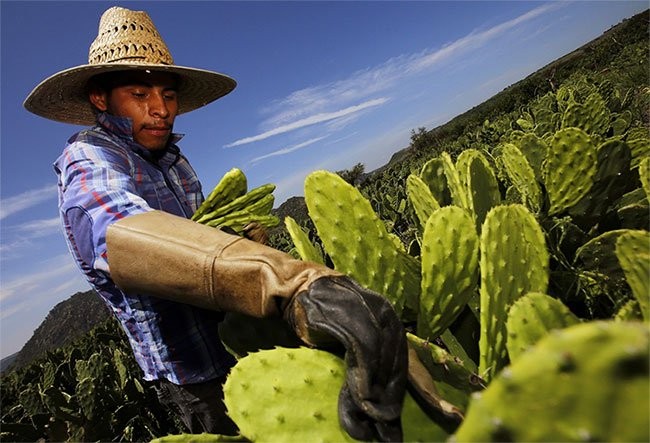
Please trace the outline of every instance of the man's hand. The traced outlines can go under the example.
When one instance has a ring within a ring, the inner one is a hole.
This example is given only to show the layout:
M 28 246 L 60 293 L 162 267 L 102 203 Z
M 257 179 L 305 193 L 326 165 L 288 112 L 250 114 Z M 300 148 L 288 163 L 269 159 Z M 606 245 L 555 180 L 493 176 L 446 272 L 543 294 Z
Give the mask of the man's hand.
M 345 349 L 345 358 L 347 369 L 346 380 L 339 396 L 339 419 L 342 426 L 352 437 L 360 440 L 399 441 L 403 438 L 400 417 L 406 388 L 408 371 L 408 352 L 405 331 L 401 322 L 390 304 L 385 298 L 362 287 L 348 277 L 333 277 L 323 277 L 313 282 L 308 289 L 297 295 L 285 312 L 285 316 L 301 338 L 316 346 L 334 341 L 341 343 Z

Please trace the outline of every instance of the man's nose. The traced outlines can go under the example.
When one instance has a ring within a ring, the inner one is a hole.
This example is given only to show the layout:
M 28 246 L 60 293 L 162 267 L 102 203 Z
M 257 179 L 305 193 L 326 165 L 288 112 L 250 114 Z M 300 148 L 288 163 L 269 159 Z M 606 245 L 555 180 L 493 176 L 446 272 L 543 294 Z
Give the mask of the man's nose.
M 162 118 L 167 118 L 169 115 L 169 111 L 167 102 L 162 94 L 155 93 L 150 95 L 149 110 L 151 115 L 155 117 Z

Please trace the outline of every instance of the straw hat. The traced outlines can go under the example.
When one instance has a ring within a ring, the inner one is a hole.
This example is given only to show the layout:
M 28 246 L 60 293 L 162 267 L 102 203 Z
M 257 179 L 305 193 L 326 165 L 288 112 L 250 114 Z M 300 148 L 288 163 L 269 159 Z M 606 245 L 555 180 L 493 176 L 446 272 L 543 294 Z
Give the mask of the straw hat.
M 163 71 L 178 74 L 181 80 L 178 88 L 179 104 L 179 114 L 191 111 L 207 104 L 231 92 L 237 84 L 233 79 L 223 74 L 205 70 L 174 65 L 170 52 L 147 13 L 143 11 L 133 11 L 119 7 L 110 7 L 101 17 L 97 36 L 91 45 L 89 51 L 88 64 L 67 69 L 57 73 L 41 82 L 29 95 L 24 102 L 25 108 L 35 114 L 56 121 L 87 126 L 95 123 L 95 116 L 89 101 L 86 86 L 89 79 L 95 75 L 112 71 L 139 70 Z

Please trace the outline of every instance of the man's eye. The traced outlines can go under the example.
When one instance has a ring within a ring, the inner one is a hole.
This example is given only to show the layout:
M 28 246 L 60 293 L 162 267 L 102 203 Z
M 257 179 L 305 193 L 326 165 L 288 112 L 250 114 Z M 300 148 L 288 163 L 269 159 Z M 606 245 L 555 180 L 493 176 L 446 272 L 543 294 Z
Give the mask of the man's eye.
M 145 96 L 145 93 L 139 92 L 132 92 L 132 94 L 134 97 L 141 98 Z
M 175 93 L 171 93 L 169 94 L 165 94 L 164 96 L 166 100 L 174 100 L 176 99 L 176 95 Z

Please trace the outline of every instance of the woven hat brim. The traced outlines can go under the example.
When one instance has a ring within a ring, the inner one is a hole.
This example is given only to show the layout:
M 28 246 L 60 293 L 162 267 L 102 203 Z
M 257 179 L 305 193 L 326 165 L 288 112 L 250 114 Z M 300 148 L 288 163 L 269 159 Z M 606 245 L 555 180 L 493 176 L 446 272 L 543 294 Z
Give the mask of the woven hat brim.
M 61 122 L 85 126 L 93 125 L 95 121 L 95 116 L 87 95 L 86 84 L 91 77 L 102 73 L 109 72 L 135 70 L 146 70 L 168 72 L 178 74 L 181 79 L 178 91 L 179 103 L 179 114 L 185 113 L 206 105 L 230 93 L 236 86 L 236 81 L 228 76 L 223 74 L 211 71 L 174 65 L 113 63 L 100 65 L 82 65 L 61 71 L 44 80 L 34 88 L 25 100 L 24 106 L 28 111 L 48 119 Z

